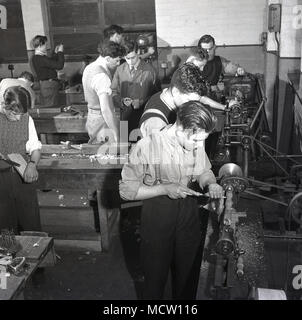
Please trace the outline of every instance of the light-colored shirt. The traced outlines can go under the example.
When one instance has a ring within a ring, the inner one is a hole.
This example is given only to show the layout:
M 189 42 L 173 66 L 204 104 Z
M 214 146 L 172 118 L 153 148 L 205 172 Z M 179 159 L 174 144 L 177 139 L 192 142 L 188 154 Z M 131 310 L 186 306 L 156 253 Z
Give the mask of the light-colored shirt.
M 34 122 L 31 116 L 29 116 L 28 128 L 29 132 L 29 136 L 28 140 L 26 144 L 26 152 L 30 154 L 31 155 L 34 150 L 41 150 L 42 146 L 41 142 L 39 141 Z
M 88 104 L 88 108 L 95 109 L 101 109 L 99 97 L 100 95 L 105 94 L 111 95 L 112 92 L 111 87 L 111 75 L 106 62 L 105 58 L 100 56 L 93 62 L 88 65 L 84 70 L 82 79 L 85 99 Z
M 194 151 L 187 151 L 177 142 L 176 137 L 168 134 L 168 126 L 159 132 L 148 136 L 140 140 L 133 148 L 130 153 L 129 162 L 124 165 L 122 172 L 122 179 L 119 186 L 120 194 L 123 199 L 130 200 L 134 200 L 141 185 L 152 186 L 156 180 L 155 164 L 159 162 L 160 172 L 160 178 L 162 183 L 179 183 L 186 185 L 195 180 L 199 181 L 202 175 L 212 173 L 211 169 L 211 165 L 203 146 Z
M 13 86 L 21 86 L 27 90 L 30 94 L 31 98 L 31 108 L 34 108 L 35 104 L 35 100 L 36 98 L 35 93 L 31 87 L 29 82 L 26 79 L 22 78 L 15 79 L 13 78 L 4 78 L 0 83 L 0 104 L 4 101 L 3 96 L 6 89 Z

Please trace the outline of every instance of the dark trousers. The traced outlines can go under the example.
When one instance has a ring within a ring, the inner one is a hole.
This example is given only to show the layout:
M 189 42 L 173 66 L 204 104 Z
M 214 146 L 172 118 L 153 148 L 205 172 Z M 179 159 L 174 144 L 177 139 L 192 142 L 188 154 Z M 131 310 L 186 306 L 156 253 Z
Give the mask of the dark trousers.
M 28 184 L 24 182 L 18 173 L 14 172 L 10 169 L 4 171 L 0 171 L 0 229 L 7 229 L 14 230 L 15 234 L 21 231 L 40 231 L 41 229 L 39 209 L 35 183 Z
M 139 128 L 139 121 L 143 113 L 144 109 L 143 107 L 142 107 L 138 109 L 134 109 L 131 107 L 123 107 L 121 110 L 120 116 L 120 120 L 124 121 L 128 121 L 128 139 L 130 135 L 132 131 L 133 130 Z
M 58 106 L 59 104 L 59 82 L 54 80 L 51 81 L 47 80 L 42 80 L 44 81 L 40 81 L 40 103 L 42 107 L 47 107 Z
M 142 266 L 145 277 L 143 299 L 163 299 L 163 295 L 169 272 L 171 269 L 172 281 L 172 291 L 173 299 L 181 299 L 194 300 L 196 297 L 202 254 L 200 220 L 197 204 L 195 199 L 188 197 L 184 199 L 173 200 L 165 196 L 143 201 L 141 223 L 141 252 Z
M 214 132 L 210 134 L 208 138 L 206 139 L 205 144 L 205 149 L 208 156 L 210 160 L 214 160 L 217 149 L 219 138 L 221 134 L 221 132 L 215 132 L 214 130 Z

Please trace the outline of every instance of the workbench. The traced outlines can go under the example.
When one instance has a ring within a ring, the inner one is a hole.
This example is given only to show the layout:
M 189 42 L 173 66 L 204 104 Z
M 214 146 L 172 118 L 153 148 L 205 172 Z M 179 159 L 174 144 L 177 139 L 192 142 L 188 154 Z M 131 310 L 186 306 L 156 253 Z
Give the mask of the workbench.
M 40 139 L 43 144 L 49 143 L 49 136 L 57 134 L 85 134 L 86 137 L 85 141 L 90 140 L 85 127 L 87 120 L 87 104 L 73 104 L 67 107 L 57 108 L 37 108 L 29 110 L 29 114 L 30 114 L 34 121 L 37 132 L 40 137 Z M 119 110 L 115 110 L 115 115 L 119 120 Z
M 16 240 L 21 244 L 21 250 L 17 252 L 16 257 L 25 257 L 27 266 L 23 272 L 19 275 L 9 274 L 11 275 L 5 279 L 7 279 L 6 288 L 0 289 L 0 300 L 7 300 L 18 299 L 22 298 L 23 292 L 24 287 L 25 288 L 26 284 L 32 276 L 38 267 L 42 264 L 45 257 L 49 254 L 53 255 L 53 264 L 55 261 L 55 257 L 53 245 L 53 238 L 49 237 L 31 236 L 16 236 Z
M 95 145 L 83 144 L 80 151 L 72 147 L 68 149 L 63 145 L 43 145 L 42 150 L 42 156 L 38 166 L 39 175 L 38 184 L 39 189 L 77 189 L 96 190 L 101 243 L 102 250 L 107 251 L 109 250 L 112 222 L 115 221 L 119 213 L 119 204 L 120 200 L 118 190 L 118 186 L 122 165 L 128 160 L 128 144 L 123 145 L 124 148 L 121 152 L 121 156 L 117 155 L 113 156 L 114 152 L 103 145 L 104 150 L 110 151 L 109 155 L 102 154 L 100 158 L 95 159 L 99 146 Z
M 42 143 L 47 143 L 47 138 L 50 134 L 71 133 L 87 133 L 87 141 L 89 140 L 88 135 L 85 126 L 87 119 L 87 105 L 85 104 L 79 105 L 73 105 L 71 111 L 64 111 L 64 108 L 38 108 L 32 109 L 28 112 L 32 117 L 34 121 L 36 129 Z

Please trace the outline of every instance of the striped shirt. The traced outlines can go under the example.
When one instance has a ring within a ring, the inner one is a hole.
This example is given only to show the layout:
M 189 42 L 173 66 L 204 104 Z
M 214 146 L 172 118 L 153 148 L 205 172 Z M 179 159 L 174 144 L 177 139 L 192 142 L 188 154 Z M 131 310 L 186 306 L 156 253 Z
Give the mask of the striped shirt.
M 168 89 L 165 89 L 161 92 L 157 93 L 153 95 L 147 103 L 139 124 L 143 137 L 147 136 L 153 132 L 153 130 L 157 131 L 161 129 L 167 125 L 167 124 L 171 124 L 175 123 L 176 119 L 176 106 L 173 101 L 173 99 Z

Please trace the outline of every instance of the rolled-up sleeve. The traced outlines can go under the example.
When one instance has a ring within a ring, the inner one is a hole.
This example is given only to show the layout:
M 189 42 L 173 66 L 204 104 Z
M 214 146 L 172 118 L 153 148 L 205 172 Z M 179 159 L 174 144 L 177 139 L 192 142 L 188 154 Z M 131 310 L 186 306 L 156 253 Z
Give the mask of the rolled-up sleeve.
M 124 165 L 121 175 L 122 177 L 119 184 L 119 192 L 122 199 L 127 200 L 135 200 L 137 194 L 140 187 L 143 183 L 144 175 L 144 167 L 142 159 L 141 151 L 138 145 L 136 145 L 131 152 L 129 158 L 129 162 Z
M 109 77 L 104 73 L 97 73 L 93 78 L 91 84 L 92 88 L 97 94 L 99 96 L 102 94 L 106 94 L 110 95 L 112 94 L 111 85 L 111 81 Z
M 28 140 L 26 144 L 26 152 L 30 154 L 31 155 L 34 150 L 41 150 L 42 146 L 42 145 L 38 138 L 34 123 L 34 122 L 30 115 L 29 117 L 28 128 L 29 132 L 28 133 L 29 135 Z

